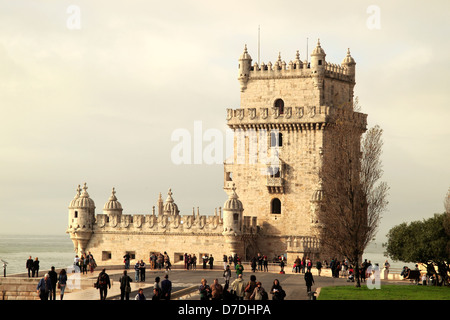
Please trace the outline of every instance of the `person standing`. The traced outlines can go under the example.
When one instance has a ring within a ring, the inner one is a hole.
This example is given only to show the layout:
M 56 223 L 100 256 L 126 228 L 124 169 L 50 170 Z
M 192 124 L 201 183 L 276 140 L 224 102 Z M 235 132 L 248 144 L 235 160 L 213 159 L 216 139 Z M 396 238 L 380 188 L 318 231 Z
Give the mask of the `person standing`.
M 145 278 L 146 266 L 145 262 L 141 259 L 139 266 L 140 280 L 141 282 L 145 282 Z
M 235 279 L 231 285 L 231 287 L 235 294 L 237 300 L 244 300 L 245 289 L 245 285 L 242 274 L 239 274 L 237 278 L 238 279 Z
M 255 275 L 251 275 L 250 277 L 250 281 L 247 284 L 244 291 L 245 291 L 245 300 L 251 300 L 251 297 L 253 293 L 255 288 L 256 288 L 256 277 Z
M 389 271 L 390 265 L 388 261 L 389 260 L 385 260 L 384 267 L 384 279 L 387 280 L 389 275 Z
M 244 268 L 242 264 L 238 261 L 236 265 L 235 264 L 236 275 L 238 279 L 239 275 L 243 275 L 243 272 Z
M 96 286 L 98 290 L 99 288 L 100 294 L 100 300 L 106 300 L 108 288 L 110 289 L 111 287 L 110 279 L 108 274 L 107 274 L 105 269 L 103 269 L 100 273 L 97 279 Z
M 128 252 L 122 257 L 124 258 L 124 262 L 125 266 L 124 265 L 125 270 L 128 270 L 130 266 L 130 261 L 131 257 L 129 253 Z
M 224 254 L 223 257 L 223 262 L 224 270 L 225 270 L 228 264 L 228 259 L 227 255 Z
M 252 300 L 267 300 L 267 293 L 263 287 L 261 282 L 256 282 L 256 286 L 254 289 L 254 290 L 249 299 Z
M 138 293 L 135 297 L 135 300 L 146 300 L 146 298 L 143 292 L 143 289 L 141 288 L 139 288 Z
M 214 259 L 212 255 L 212 253 L 209 258 L 209 262 L 208 262 L 210 266 L 210 269 L 213 269 Z
M 231 266 L 227 265 L 224 271 L 223 276 L 225 281 L 225 285 L 228 286 L 229 286 L 229 282 L 231 278 L 231 272 L 230 267 Z
M 170 280 L 168 279 L 169 277 L 167 273 L 164 277 L 166 279 L 161 282 L 161 290 L 162 292 L 161 299 L 168 300 L 170 300 L 172 288 L 172 284 Z
M 209 300 L 209 298 L 211 295 L 211 289 L 207 283 L 207 280 L 203 278 L 201 281 L 201 284 L 199 288 L 200 300 L 204 301 Z
M 286 296 L 285 292 L 280 284 L 278 279 L 275 279 L 272 286 L 270 293 L 270 294 L 274 295 L 272 296 L 272 300 L 284 300 L 285 296 Z
M 55 270 L 55 268 L 53 265 L 48 273 L 49 277 L 51 281 L 52 289 L 51 293 L 49 297 L 49 300 L 56 300 L 56 287 L 58 276 L 58 275 Z
M 316 267 L 318 271 L 318 276 L 322 275 L 321 274 L 322 264 L 320 260 L 319 259 L 316 263 Z
M 263 262 L 264 272 L 268 272 L 268 258 L 265 254 L 263 257 Z
M 160 277 L 156 277 L 155 280 L 154 287 L 153 285 L 153 290 L 154 296 L 153 294 L 152 300 L 160 300 L 161 298 L 161 292 L 160 281 Z
M 33 262 L 32 271 L 32 277 L 38 277 L 39 275 L 38 276 L 39 270 L 39 261 L 37 256 Z
M 131 291 L 131 287 L 130 282 L 131 284 L 132 280 L 127 274 L 127 271 L 125 270 L 124 269 L 122 277 L 119 279 L 120 285 L 121 296 L 121 300 L 125 300 L 123 299 L 129 300 L 129 295 Z
M 314 283 L 314 281 L 313 276 L 311 272 L 307 270 L 307 271 L 304 276 L 305 281 L 307 289 L 307 293 L 311 292 L 311 288 Z
M 63 300 L 64 293 L 67 283 L 67 276 L 65 268 L 64 270 L 63 268 L 60 272 L 58 279 L 58 284 L 60 291 L 60 300 Z
M 138 282 L 139 282 L 139 271 L 140 273 L 139 264 L 140 266 L 139 260 L 137 260 L 134 267 L 135 271 L 135 281 Z
M 45 274 L 44 278 L 41 279 L 38 284 L 36 289 L 39 296 L 41 300 L 48 300 L 50 294 L 52 290 L 52 286 L 50 278 L 48 274 Z
M 29 279 L 31 277 L 31 273 L 33 268 L 33 260 L 31 256 L 29 256 L 29 260 L 28 258 L 26 262 L 26 267 L 28 271 L 28 275 Z
M 89 263 L 89 258 L 84 255 L 84 258 L 82 260 L 82 274 L 86 274 L 87 276 L 87 267 Z
M 211 296 L 212 300 L 221 300 L 222 298 L 223 293 L 223 289 L 222 285 L 218 282 L 218 279 L 214 279 L 213 284 L 211 287 Z

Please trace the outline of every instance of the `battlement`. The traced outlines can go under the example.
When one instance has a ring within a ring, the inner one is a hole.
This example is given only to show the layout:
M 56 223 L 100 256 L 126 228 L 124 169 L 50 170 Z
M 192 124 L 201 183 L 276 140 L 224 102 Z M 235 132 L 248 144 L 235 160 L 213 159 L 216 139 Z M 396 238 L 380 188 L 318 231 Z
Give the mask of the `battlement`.
M 334 118 L 340 115 L 346 119 L 365 128 L 367 124 L 367 114 L 344 110 L 340 108 L 327 106 L 309 106 L 295 107 L 285 106 L 282 115 L 279 109 L 275 107 L 227 109 L 227 123 L 230 128 L 235 129 L 301 129 L 322 129 Z
M 304 62 L 296 62 L 290 61 L 287 65 L 285 61 L 278 61 L 274 64 L 270 63 L 264 65 L 264 61 L 260 66 L 256 62 L 251 66 L 249 74 L 249 79 L 252 80 L 275 78 L 308 78 L 315 75 L 315 70 L 311 69 L 310 63 Z M 326 77 L 328 77 L 350 82 L 354 80 L 351 73 L 347 67 L 337 64 L 325 62 L 324 67 Z
M 220 233 L 222 232 L 223 220 L 221 216 L 221 208 L 219 208 L 219 212 L 217 215 L 217 209 L 213 215 L 200 215 L 199 213 L 190 215 L 169 215 L 141 214 L 127 214 L 117 215 L 97 214 L 94 229 L 117 231 L 126 231 L 153 232 L 215 232 Z

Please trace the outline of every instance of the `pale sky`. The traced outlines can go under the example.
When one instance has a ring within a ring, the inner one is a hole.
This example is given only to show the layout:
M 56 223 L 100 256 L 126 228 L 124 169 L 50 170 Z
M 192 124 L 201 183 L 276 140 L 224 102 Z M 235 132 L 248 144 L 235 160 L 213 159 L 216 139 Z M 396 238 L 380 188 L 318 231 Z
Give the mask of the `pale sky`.
M 151 213 L 160 191 L 166 199 L 168 188 L 172 188 L 174 199 L 183 214 L 192 214 L 192 207 L 200 207 L 201 214 L 213 214 L 214 208 L 222 206 L 227 197 L 223 189 L 223 166 L 219 164 L 174 164 L 170 154 L 176 143 L 171 140 L 171 133 L 180 128 L 193 132 L 194 121 L 201 121 L 204 131 L 211 128 L 226 130 L 226 108 L 239 108 L 238 59 L 246 43 L 251 56 L 256 60 L 258 25 L 261 29 L 261 62 L 276 61 L 278 54 L 288 63 L 299 49 L 301 59 L 305 60 L 307 37 L 310 54 L 319 37 L 328 62 L 341 63 L 349 47 L 357 63 L 355 94 L 368 118 L 369 127 L 379 124 L 384 130 L 383 178 L 390 186 L 388 210 L 383 214 L 377 240 L 383 241 L 388 230 L 399 223 L 425 219 L 443 211 L 443 199 L 450 185 L 450 92 L 448 88 L 450 65 L 450 41 L 449 2 L 367 1 L 284 1 L 85 1 L 0 0 L 0 233 L 35 234 L 64 234 L 67 227 L 69 202 L 73 199 L 78 185 L 85 182 L 100 214 L 114 186 L 125 213 Z

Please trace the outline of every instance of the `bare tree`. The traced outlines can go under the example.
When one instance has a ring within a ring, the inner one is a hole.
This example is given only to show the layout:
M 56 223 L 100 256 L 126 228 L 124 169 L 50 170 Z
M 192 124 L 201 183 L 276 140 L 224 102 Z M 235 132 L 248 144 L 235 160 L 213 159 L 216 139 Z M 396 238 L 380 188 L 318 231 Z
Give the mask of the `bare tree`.
M 387 193 L 389 188 L 385 182 L 378 182 L 383 174 L 381 158 L 383 142 L 382 137 L 382 130 L 378 125 L 366 131 L 366 124 L 365 119 L 351 109 L 346 111 L 342 110 L 335 115 L 333 120 L 323 133 L 331 136 L 323 140 L 328 142 L 324 145 L 322 163 L 319 175 L 322 183 L 323 197 L 319 214 L 319 221 L 322 228 L 320 234 L 321 245 L 325 251 L 332 252 L 341 257 L 346 257 L 355 268 L 356 286 L 360 287 L 359 268 L 363 253 L 366 247 L 376 234 L 382 213 L 387 205 Z

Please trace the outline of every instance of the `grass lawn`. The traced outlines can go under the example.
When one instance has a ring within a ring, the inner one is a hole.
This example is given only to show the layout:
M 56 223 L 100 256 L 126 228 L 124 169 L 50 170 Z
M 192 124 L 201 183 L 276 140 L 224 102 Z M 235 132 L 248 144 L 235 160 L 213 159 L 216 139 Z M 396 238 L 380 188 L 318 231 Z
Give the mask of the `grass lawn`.
M 422 285 L 382 285 L 380 289 L 368 289 L 366 285 L 361 285 L 361 287 L 357 288 L 353 286 L 345 286 L 327 287 L 321 288 L 320 294 L 317 299 L 320 300 L 450 300 L 450 287 L 420 286 Z

